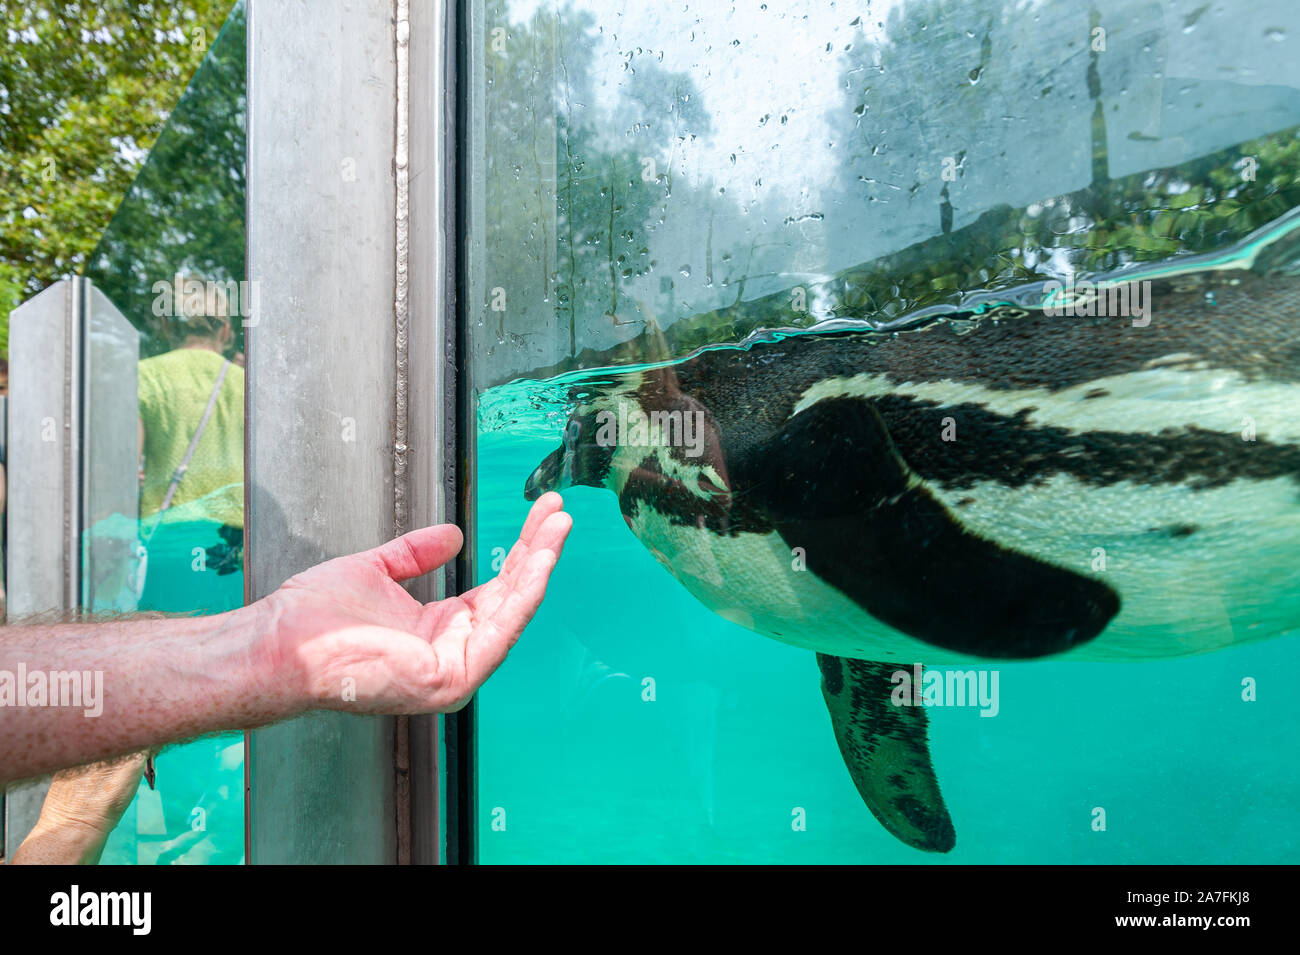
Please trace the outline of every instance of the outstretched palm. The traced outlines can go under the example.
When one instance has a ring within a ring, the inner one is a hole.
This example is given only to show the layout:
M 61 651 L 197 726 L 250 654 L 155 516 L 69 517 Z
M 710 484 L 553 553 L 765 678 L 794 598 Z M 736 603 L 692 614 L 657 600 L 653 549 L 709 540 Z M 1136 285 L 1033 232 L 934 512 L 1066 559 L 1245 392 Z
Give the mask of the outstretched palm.
M 266 671 L 297 680 L 306 705 L 357 712 L 406 713 L 459 710 L 504 659 L 539 606 L 571 525 L 558 494 L 550 493 L 536 501 L 498 576 L 464 594 L 421 605 L 398 583 L 442 566 L 460 550 L 463 536 L 454 525 L 439 525 L 414 531 L 371 550 L 328 561 L 290 579 L 265 601 L 270 618 Z

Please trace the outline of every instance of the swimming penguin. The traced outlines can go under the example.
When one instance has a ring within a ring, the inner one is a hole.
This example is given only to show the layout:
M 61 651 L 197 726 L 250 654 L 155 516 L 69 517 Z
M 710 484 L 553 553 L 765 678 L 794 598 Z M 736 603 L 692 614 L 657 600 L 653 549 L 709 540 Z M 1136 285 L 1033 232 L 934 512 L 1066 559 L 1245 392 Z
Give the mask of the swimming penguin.
M 628 527 L 675 577 L 711 610 L 760 634 L 815 651 L 834 733 L 855 785 L 870 810 L 893 835 L 918 849 L 947 852 L 956 839 L 931 763 L 924 707 L 897 705 L 898 673 L 915 665 L 1064 655 L 1072 659 L 1122 661 L 1194 654 L 1300 627 L 1300 278 L 1238 269 L 1205 270 L 1151 280 L 1142 317 L 1114 314 L 1103 298 L 1059 308 L 1000 305 L 929 318 L 906 330 L 798 334 L 744 348 L 706 350 L 687 361 L 601 377 L 608 384 L 584 386 L 559 446 L 527 478 L 525 497 L 575 484 L 612 489 Z

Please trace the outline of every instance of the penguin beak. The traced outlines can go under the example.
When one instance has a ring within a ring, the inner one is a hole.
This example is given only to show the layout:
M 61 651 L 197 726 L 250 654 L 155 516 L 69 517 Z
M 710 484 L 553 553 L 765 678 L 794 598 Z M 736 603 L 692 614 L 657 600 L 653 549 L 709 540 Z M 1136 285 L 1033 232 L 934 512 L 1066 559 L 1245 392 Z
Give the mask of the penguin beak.
M 526 481 L 524 493 L 525 500 L 534 501 L 547 491 L 559 490 L 568 485 L 568 481 L 561 481 L 566 469 L 564 465 L 566 456 L 564 446 L 561 446 L 546 457 L 538 466 Z

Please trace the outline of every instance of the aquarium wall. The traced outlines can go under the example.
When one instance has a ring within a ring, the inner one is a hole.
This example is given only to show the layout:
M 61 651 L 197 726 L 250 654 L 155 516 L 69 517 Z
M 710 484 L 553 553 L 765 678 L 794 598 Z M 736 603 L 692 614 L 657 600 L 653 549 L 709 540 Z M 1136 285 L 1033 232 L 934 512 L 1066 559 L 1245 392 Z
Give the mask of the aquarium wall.
M 265 596 L 290 577 L 326 559 L 372 548 L 411 529 L 455 519 L 454 368 L 455 313 L 451 305 L 454 222 L 445 208 L 453 185 L 447 141 L 454 101 L 448 91 L 451 5 L 440 3 L 297 4 L 252 0 L 249 19 L 248 277 L 260 291 L 260 318 L 249 330 L 247 454 L 249 600 Z M 381 717 L 321 711 L 250 734 L 249 858 L 252 863 L 437 862 L 441 856 L 440 717 Z M 446 570 L 411 582 L 411 593 L 427 602 L 454 590 Z
M 1154 625 L 1143 644 L 1125 662 L 983 660 L 977 678 L 997 681 L 998 703 L 929 708 L 929 754 L 956 832 L 954 845 L 917 846 L 876 820 L 837 741 L 836 669 L 818 665 L 817 651 L 845 644 L 831 608 L 798 647 L 760 634 L 784 618 L 778 599 L 765 628 L 732 586 L 752 563 L 684 571 L 675 551 L 651 543 L 709 532 L 728 481 L 718 470 L 690 479 L 668 528 L 647 528 L 623 487 L 603 486 L 583 411 L 618 396 L 669 395 L 734 428 L 760 429 L 784 382 L 773 373 L 760 402 L 748 382 L 765 367 L 813 351 L 847 378 L 859 349 L 943 322 L 952 335 L 1041 312 L 1063 288 L 1141 279 L 1191 305 L 1184 322 L 1213 321 L 1214 336 L 1238 334 L 1296 369 L 1293 310 L 1263 343 L 1241 318 L 1276 307 L 1240 293 L 1257 279 L 1284 301 L 1296 270 L 1295 209 L 1300 203 L 1300 23 L 1290 4 L 1000 2 L 807 3 L 610 7 L 598 3 L 479 0 L 465 20 L 465 337 L 476 580 L 498 570 L 532 492 L 561 487 L 576 526 L 539 618 L 477 700 L 476 827 L 479 862 L 861 862 L 1220 863 L 1294 860 L 1300 835 L 1289 812 L 1300 784 L 1288 734 L 1298 714 L 1289 693 L 1253 693 L 1251 686 L 1286 686 L 1298 666 L 1293 638 L 1251 642 L 1264 629 L 1278 637 L 1298 627 L 1294 557 L 1275 549 L 1238 583 L 1210 557 L 1153 598 L 1190 606 L 1187 624 Z M 1225 382 L 1217 400 L 1238 413 L 1246 387 Z M 961 664 L 936 653 L 916 661 L 945 674 Z M 1085 343 L 1050 360 L 1087 366 Z M 1013 526 L 1023 515 L 1004 510 L 992 530 Z M 1012 389 L 1014 369 L 988 387 Z M 1147 403 L 1124 426 L 1141 430 Z M 755 585 L 780 594 L 784 577 Z
M 404 334 L 404 427 L 411 465 L 401 494 L 396 491 L 397 325 L 395 310 L 397 28 L 391 4 L 342 5 L 332 9 L 268 1 L 235 5 L 82 271 L 13 312 L 17 443 L 7 461 L 23 520 L 7 540 L 9 571 L 20 569 L 15 612 L 212 614 L 239 607 L 270 592 L 295 573 L 331 557 L 371 548 L 406 529 L 445 519 L 439 445 L 442 387 L 428 314 L 432 284 L 422 277 L 406 284 L 406 310 L 423 309 Z M 165 747 L 108 841 L 102 861 L 133 864 L 438 861 L 438 721 L 318 713 L 249 734 L 229 733 Z M 427 192 L 446 175 L 433 167 L 434 123 L 422 121 L 411 139 L 424 173 L 405 192 L 425 216 Z M 8 845 L 14 848 L 41 807 L 41 791 L 23 792 L 10 801 Z M 431 51 L 448 41 L 444 23 L 418 19 L 418 76 L 432 76 Z M 424 242 L 420 233 L 406 237 L 404 271 L 447 253 Z M 426 601 L 446 592 L 442 580 L 413 584 Z M 377 76 L 387 81 L 358 82 L 327 96 L 343 76 Z

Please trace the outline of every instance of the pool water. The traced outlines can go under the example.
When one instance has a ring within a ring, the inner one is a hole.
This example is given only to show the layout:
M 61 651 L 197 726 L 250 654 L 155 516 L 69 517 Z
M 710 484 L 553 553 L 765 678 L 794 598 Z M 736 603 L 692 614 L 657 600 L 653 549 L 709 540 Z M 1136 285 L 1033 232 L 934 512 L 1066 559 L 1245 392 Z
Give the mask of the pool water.
M 1300 719 L 1300 645 L 1295 634 L 1195 657 L 1141 663 L 998 662 L 1001 707 L 993 719 L 971 706 L 929 709 L 932 758 L 957 834 L 956 848 L 945 856 L 921 852 L 898 842 L 871 815 L 856 792 L 833 737 L 813 654 L 759 636 L 711 613 L 663 569 L 626 527 L 612 492 L 579 486 L 563 492 L 575 526 L 544 606 L 502 668 L 479 693 L 478 817 L 480 862 L 1129 863 L 1285 863 L 1300 860 L 1300 757 L 1293 742 Z M 480 580 L 492 574 L 529 508 L 520 491 L 527 476 L 556 445 L 564 422 L 559 408 L 517 400 L 505 428 L 498 423 L 478 435 Z M 1255 702 L 1242 700 L 1247 676 L 1258 684 Z
M 142 779 L 135 797 L 105 845 L 101 864 L 241 864 L 244 860 L 244 734 L 239 732 L 217 735 L 165 748 L 156 758 L 156 788 L 152 790 Z M 219 524 L 212 521 L 164 521 L 149 538 L 147 569 L 138 609 L 171 613 L 217 613 L 243 606 L 243 571 L 219 575 L 212 567 L 196 573 L 194 548 L 220 545 Z

